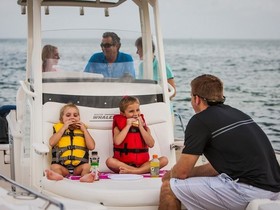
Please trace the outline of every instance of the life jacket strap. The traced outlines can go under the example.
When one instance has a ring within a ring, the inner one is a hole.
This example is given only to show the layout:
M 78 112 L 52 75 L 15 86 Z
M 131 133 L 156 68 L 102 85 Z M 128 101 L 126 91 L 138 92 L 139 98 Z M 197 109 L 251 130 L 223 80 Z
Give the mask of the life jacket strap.
M 114 148 L 114 152 L 120 152 L 120 154 L 121 156 L 123 152 L 125 155 L 128 155 L 128 153 L 144 153 L 148 152 L 148 148 L 140 149 L 136 149 L 120 148 Z
M 59 152 L 61 154 L 66 151 L 68 150 L 72 150 L 77 149 L 87 151 L 87 148 L 82 146 L 72 145 L 67 145 L 69 146 L 61 147 L 56 147 L 52 149 L 56 152 Z
M 78 160 L 82 162 L 86 162 L 85 163 L 89 161 L 85 158 L 78 157 L 70 155 L 68 156 L 56 158 L 52 158 L 52 161 L 59 162 L 62 164 L 65 164 L 63 163 L 67 160 Z
M 65 131 L 63 135 L 62 136 L 62 137 L 67 136 L 77 136 L 84 137 L 84 134 L 76 133 L 75 133 L 72 131 L 69 132 Z
M 137 127 L 133 126 L 131 126 L 128 132 L 131 133 L 139 133 L 140 131 L 141 130 Z
M 79 146 L 75 145 L 67 145 L 69 146 L 61 147 L 54 147 L 52 150 L 53 156 L 52 161 L 58 163 L 65 164 L 63 163 L 67 160 L 79 160 L 83 162 L 88 162 L 88 160 L 84 158 L 80 157 L 73 156 L 69 156 L 61 157 L 61 156 L 64 152 L 68 150 L 72 150 L 77 149 L 82 150 L 86 152 L 88 151 L 86 147 Z

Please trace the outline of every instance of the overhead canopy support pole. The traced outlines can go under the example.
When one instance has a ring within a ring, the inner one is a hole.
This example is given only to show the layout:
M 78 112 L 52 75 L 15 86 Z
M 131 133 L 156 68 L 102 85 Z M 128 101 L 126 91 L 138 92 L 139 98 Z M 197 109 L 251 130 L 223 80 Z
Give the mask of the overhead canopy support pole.
M 157 40 L 158 56 L 159 69 L 159 73 L 163 81 L 167 81 L 166 69 L 165 58 L 163 43 L 163 38 L 161 30 L 160 20 L 159 13 L 159 9 L 158 0 L 150 0 L 150 4 L 152 5 L 153 9 L 155 25 L 155 28 Z M 164 101 L 168 103 L 169 103 L 169 96 L 168 94 L 164 94 Z M 163 88 L 166 90 L 168 90 L 168 86 L 167 82 L 163 82 Z M 166 93 L 168 93 L 168 91 L 163 91 Z
M 152 35 L 151 28 L 150 20 L 149 7 L 149 2 L 148 0 L 144 0 L 140 1 L 134 0 L 135 3 L 139 6 L 139 10 L 141 25 L 142 38 L 143 56 L 143 66 L 144 72 L 143 70 L 143 75 L 145 79 L 153 79 L 153 61 L 152 42 L 152 38 L 151 33 Z
M 31 124 L 30 143 L 31 145 L 37 142 L 43 142 L 42 126 L 35 126 L 42 124 L 42 70 L 41 51 L 42 47 L 41 46 L 41 0 L 33 0 L 33 18 L 32 22 L 33 26 L 32 41 L 32 53 L 31 51 L 32 60 L 31 67 L 34 74 L 33 77 L 34 91 L 37 96 L 32 101 L 33 104 L 31 112 L 33 114 Z M 39 189 L 40 185 L 40 179 L 42 176 L 43 170 L 42 165 L 37 164 L 39 160 L 35 159 L 40 157 L 35 153 L 34 149 L 30 149 L 31 168 L 32 178 L 31 183 L 32 181 L 32 185 Z
M 28 1 L 27 8 L 27 23 L 28 21 L 27 36 L 28 37 L 27 40 L 28 44 L 27 45 L 27 55 L 26 72 L 26 82 L 31 76 L 31 59 L 33 44 L 33 18 L 34 20 L 33 13 L 33 3 L 32 1 Z

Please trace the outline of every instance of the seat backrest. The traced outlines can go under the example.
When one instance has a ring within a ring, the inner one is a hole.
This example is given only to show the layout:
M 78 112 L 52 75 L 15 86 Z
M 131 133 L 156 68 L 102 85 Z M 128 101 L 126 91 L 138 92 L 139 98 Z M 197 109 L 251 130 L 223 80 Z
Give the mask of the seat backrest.
M 87 125 L 89 133 L 90 133 L 96 142 L 96 146 L 94 150 L 97 151 L 100 157 L 100 170 L 104 172 L 110 171 L 107 167 L 105 162 L 107 158 L 113 156 L 112 124 L 112 120 L 114 115 L 119 113 L 119 108 L 114 108 L 106 109 L 78 106 L 80 111 L 81 121 Z M 168 132 L 169 128 L 168 127 L 166 112 L 169 111 L 165 103 L 160 102 L 158 103 L 148 104 L 140 106 L 141 111 L 144 115 L 147 124 L 151 131 L 152 135 L 156 142 L 154 147 L 149 150 L 151 155 L 154 154 L 163 155 L 169 158 L 171 154 L 170 149 L 170 138 L 173 138 L 172 133 Z M 43 105 L 43 140 L 45 144 L 49 145 L 49 139 L 53 132 L 53 124 L 59 122 L 59 112 L 61 108 L 64 104 L 60 103 L 52 102 L 48 102 Z M 49 154 L 47 161 L 49 165 L 51 161 L 51 154 Z

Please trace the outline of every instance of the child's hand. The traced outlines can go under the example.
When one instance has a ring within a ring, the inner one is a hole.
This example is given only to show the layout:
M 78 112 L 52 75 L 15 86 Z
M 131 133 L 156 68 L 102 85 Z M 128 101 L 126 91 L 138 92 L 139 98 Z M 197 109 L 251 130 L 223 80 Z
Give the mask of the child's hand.
M 72 127 L 70 126 L 74 124 L 74 121 L 71 119 L 67 119 L 69 120 L 65 121 L 63 126 L 64 130 L 68 129 L 69 128 L 70 129 Z
M 127 118 L 127 125 L 132 126 L 133 122 L 137 121 L 136 120 L 135 118 Z
M 142 118 L 142 117 L 139 116 L 135 118 L 130 118 L 133 119 L 132 122 L 132 126 L 137 127 L 146 125 L 145 124 Z
M 86 127 L 84 123 L 80 121 L 78 122 L 76 122 L 75 125 L 76 129 L 79 129 L 84 132 L 87 128 Z
M 64 126 L 65 130 L 69 128 L 71 130 L 78 129 L 82 126 L 79 124 L 81 122 L 77 122 L 77 121 L 73 119 L 68 119 L 70 120 L 65 121 Z
M 139 126 L 145 126 L 145 122 L 143 120 L 141 116 L 140 115 L 137 119 L 139 123 Z

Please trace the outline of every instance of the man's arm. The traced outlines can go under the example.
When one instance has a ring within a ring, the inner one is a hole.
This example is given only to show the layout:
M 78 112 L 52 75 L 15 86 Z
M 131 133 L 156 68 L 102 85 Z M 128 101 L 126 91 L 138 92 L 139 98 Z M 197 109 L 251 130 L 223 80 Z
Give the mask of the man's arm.
M 213 167 L 210 163 L 208 163 L 198 166 L 194 167 L 190 175 L 190 177 L 201 176 L 217 176 L 219 174 Z
M 199 157 L 198 155 L 182 154 L 181 154 L 178 161 L 177 162 L 173 167 L 170 173 L 170 178 L 174 178 L 185 179 L 185 178 L 190 177 L 192 171 Z
M 210 163 L 195 167 L 195 165 L 199 157 L 199 155 L 184 154 L 181 154 L 180 158 L 170 171 L 165 175 L 163 179 L 168 179 L 172 178 L 185 179 L 189 177 L 202 176 L 214 176 L 218 175 L 218 172 L 214 169 Z

